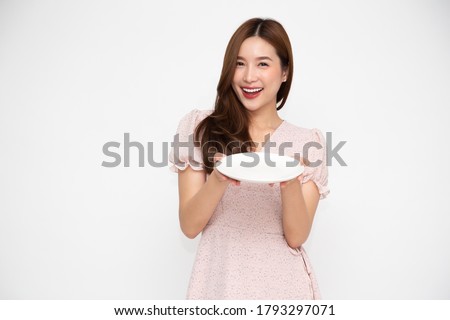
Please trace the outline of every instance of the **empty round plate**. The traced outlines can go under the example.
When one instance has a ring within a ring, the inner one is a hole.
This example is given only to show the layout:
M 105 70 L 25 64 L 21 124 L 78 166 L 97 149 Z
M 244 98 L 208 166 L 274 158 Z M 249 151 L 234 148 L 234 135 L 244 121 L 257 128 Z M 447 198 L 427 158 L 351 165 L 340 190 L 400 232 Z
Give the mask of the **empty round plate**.
M 303 173 L 304 168 L 296 158 L 271 153 L 259 152 L 248 152 L 235 154 L 224 157 L 217 163 L 216 168 L 222 174 L 235 180 L 258 183 L 273 183 L 287 181 L 293 179 Z

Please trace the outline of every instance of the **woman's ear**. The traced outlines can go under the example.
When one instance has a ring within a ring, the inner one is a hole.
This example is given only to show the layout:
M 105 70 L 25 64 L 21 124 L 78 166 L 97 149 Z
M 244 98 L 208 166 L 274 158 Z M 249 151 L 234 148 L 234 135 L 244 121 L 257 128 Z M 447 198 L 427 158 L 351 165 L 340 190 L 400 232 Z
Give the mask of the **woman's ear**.
M 283 72 L 282 82 L 286 82 L 287 80 L 288 73 L 288 69 L 286 68 Z

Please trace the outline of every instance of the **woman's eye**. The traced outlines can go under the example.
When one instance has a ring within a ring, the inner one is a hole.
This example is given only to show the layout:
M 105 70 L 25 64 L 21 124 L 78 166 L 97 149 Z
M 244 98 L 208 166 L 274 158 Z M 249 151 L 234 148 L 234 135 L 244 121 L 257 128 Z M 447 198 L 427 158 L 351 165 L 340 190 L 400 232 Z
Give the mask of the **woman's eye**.
M 262 62 L 258 65 L 266 67 L 267 65 L 268 67 L 268 64 L 264 62 Z
M 244 63 L 241 61 L 237 61 L 236 64 L 236 66 L 244 66 Z

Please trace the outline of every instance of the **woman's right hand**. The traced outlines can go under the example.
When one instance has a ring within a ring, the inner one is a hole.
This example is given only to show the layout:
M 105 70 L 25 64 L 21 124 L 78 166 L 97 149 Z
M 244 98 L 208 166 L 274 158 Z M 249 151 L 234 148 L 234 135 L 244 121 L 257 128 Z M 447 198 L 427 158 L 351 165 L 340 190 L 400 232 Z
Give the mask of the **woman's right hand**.
M 240 185 L 240 181 L 236 180 L 224 175 L 221 173 L 215 168 L 214 168 L 211 174 L 214 175 L 219 182 L 225 182 L 233 184 L 234 186 L 238 186 Z M 215 165 L 216 163 L 216 162 L 221 160 L 224 156 L 224 154 L 220 153 L 216 153 L 214 156 L 213 161 Z

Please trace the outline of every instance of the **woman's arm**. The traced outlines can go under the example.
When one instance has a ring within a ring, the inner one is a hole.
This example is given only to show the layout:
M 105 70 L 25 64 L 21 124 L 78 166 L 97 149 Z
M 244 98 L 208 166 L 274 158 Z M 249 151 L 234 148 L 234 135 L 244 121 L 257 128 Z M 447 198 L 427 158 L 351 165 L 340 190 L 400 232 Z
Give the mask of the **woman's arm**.
M 229 183 L 239 186 L 239 182 L 223 176 L 215 168 L 207 179 L 205 171 L 194 171 L 191 167 L 187 166 L 185 170 L 179 172 L 178 177 L 179 199 L 179 215 L 180 225 L 183 232 L 187 237 L 193 239 L 203 230 L 213 214 L 215 209 L 220 201 Z
M 298 179 L 294 179 L 280 184 L 282 204 L 283 224 L 284 235 L 289 246 L 293 248 L 297 248 L 303 244 L 307 239 L 310 232 L 320 196 L 318 189 L 314 182 L 310 180 L 303 185 Z

